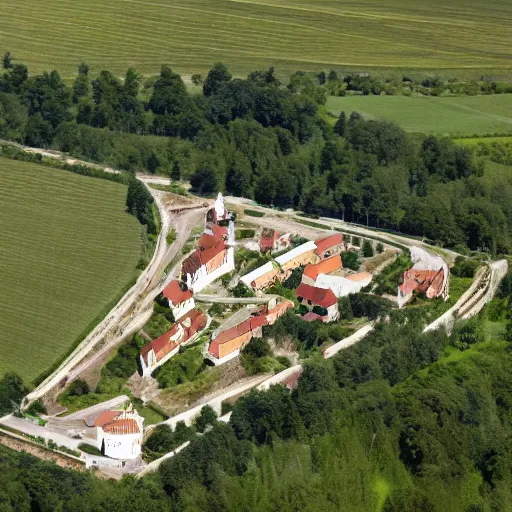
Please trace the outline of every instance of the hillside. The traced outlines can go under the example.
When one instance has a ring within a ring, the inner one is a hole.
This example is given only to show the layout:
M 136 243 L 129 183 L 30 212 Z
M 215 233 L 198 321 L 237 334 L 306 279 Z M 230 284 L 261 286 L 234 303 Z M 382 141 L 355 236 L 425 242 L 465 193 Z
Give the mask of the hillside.
M 27 383 L 45 371 L 69 350 L 78 337 L 90 330 L 91 324 L 135 277 L 135 268 L 140 256 L 140 228 L 136 218 L 125 213 L 126 186 L 115 183 L 81 176 L 31 163 L 0 159 L 0 186 L 2 201 L 0 216 L 2 235 L 0 243 L 0 272 L 2 279 L 0 294 L 0 375 L 7 371 L 17 371 Z
M 65 76 L 72 76 L 81 60 L 87 61 L 93 70 L 110 69 L 120 74 L 133 65 L 146 74 L 155 74 L 163 63 L 168 63 L 182 73 L 205 72 L 214 61 L 222 60 L 237 74 L 273 64 L 282 72 L 300 69 L 357 68 L 445 69 L 457 74 L 477 70 L 511 76 L 512 5 L 509 1 L 455 0 L 449 4 L 440 0 L 427 2 L 390 0 L 384 3 L 378 0 L 351 1 L 287 0 L 256 1 L 202 0 L 119 0 L 115 2 L 104 0 L 47 0 L 40 2 L 25 0 L 3 0 L 2 5 L 2 30 L 0 34 L 0 52 L 11 51 L 35 72 L 56 68 Z

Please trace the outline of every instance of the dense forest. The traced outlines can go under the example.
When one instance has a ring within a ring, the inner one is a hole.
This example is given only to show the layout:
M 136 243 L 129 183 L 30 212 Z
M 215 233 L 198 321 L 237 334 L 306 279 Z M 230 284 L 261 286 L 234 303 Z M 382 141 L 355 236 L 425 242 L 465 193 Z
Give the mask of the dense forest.
M 509 332 L 502 338 L 488 341 L 482 327 L 491 313 L 457 326 L 451 338 L 440 332 L 421 334 L 415 315 L 404 312 L 391 323 L 381 323 L 366 339 L 329 360 L 310 360 L 292 393 L 278 385 L 265 392 L 253 391 L 236 402 L 229 424 L 219 423 L 206 410 L 195 426 L 202 435 L 191 436 L 191 430 L 178 426 L 175 433 L 159 428 L 146 442 L 156 452 L 179 445 L 183 439 L 192 439 L 190 447 L 163 463 L 158 472 L 139 481 L 127 476 L 120 482 L 98 480 L 90 473 L 76 473 L 0 447 L 0 511 L 80 512 L 101 510 L 154 511 L 374 511 L 410 511 L 493 512 L 512 510 L 512 447 L 511 392 L 512 338 Z M 512 287 L 509 275 L 491 309 L 493 317 L 507 315 Z
M 141 170 L 190 181 L 195 192 L 208 195 L 222 190 L 280 208 L 294 207 L 312 215 L 324 214 L 378 227 L 398 230 L 427 238 L 444 246 L 486 251 L 495 254 L 508 252 L 511 246 L 510 231 L 512 224 L 512 183 L 505 176 L 485 180 L 483 162 L 477 160 L 470 150 L 434 136 L 412 137 L 392 123 L 362 119 L 357 113 L 343 113 L 332 127 L 323 109 L 330 76 L 295 73 L 286 87 L 276 79 L 273 69 L 252 72 L 246 79 L 234 78 L 223 64 L 215 64 L 204 80 L 195 76 L 195 81 L 202 84 L 202 94 L 190 93 L 180 76 L 164 65 L 159 76 L 145 79 L 131 68 L 122 81 L 106 70 L 93 77 L 86 64 L 80 64 L 75 82 L 69 87 L 56 71 L 35 76 L 29 75 L 27 67 L 6 55 L 0 82 L 0 138 L 66 151 L 78 157 L 132 171 Z M 362 77 L 335 77 L 356 90 Z

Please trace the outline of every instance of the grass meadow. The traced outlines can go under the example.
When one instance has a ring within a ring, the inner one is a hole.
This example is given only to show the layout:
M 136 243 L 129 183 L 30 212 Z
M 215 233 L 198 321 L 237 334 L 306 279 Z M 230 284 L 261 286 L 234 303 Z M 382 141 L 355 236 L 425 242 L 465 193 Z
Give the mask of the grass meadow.
M 140 226 L 135 217 L 125 213 L 126 186 L 108 181 L 85 177 L 41 165 L 0 158 L 0 375 L 7 371 L 14 371 L 20 374 L 28 383 L 63 357 L 105 309 L 136 276 L 136 266 L 140 256 Z
M 512 134 L 512 94 L 502 95 L 449 97 L 366 96 L 329 97 L 326 106 L 329 111 L 337 116 L 342 110 L 349 114 L 353 111 L 359 111 L 365 118 L 383 119 L 395 122 L 407 131 L 413 133 L 427 133 L 444 134 L 453 136 L 462 135 Z
M 508 0 L 453 0 L 448 3 L 443 0 L 418 1 L 380 0 L 169 0 L 2 0 L 2 29 L 0 33 L 0 51 L 10 51 L 36 72 L 56 68 L 66 77 L 73 75 L 82 59 L 90 64 L 93 72 L 106 68 L 122 74 L 131 65 L 146 74 L 155 74 L 163 63 L 170 64 L 181 73 L 205 72 L 215 61 L 222 60 L 238 75 L 273 64 L 282 73 L 298 70 L 344 69 L 446 70 L 447 75 L 474 74 L 475 70 L 508 77 L 512 76 L 512 3 Z

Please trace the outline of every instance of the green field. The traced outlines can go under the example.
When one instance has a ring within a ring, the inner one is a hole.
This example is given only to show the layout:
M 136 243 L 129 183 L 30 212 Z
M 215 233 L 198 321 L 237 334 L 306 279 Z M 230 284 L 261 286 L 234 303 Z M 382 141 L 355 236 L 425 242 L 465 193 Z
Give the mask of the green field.
M 126 186 L 108 181 L 85 177 L 40 165 L 0 158 L 0 283 L 0 375 L 6 371 L 16 371 L 28 382 L 46 370 L 67 352 L 77 340 L 136 275 L 136 266 L 140 256 L 140 226 L 135 217 L 125 213 Z
M 364 117 L 390 120 L 402 126 L 406 131 L 414 133 L 429 133 L 457 135 L 512 134 L 512 94 L 504 95 L 447 97 L 370 96 L 329 97 L 326 105 L 328 110 L 337 116 L 342 109 L 348 114 L 353 111 L 359 111 Z
M 206 71 L 214 61 L 223 60 L 237 73 L 273 64 L 281 71 L 302 69 L 343 68 L 443 69 L 458 73 L 474 70 L 494 72 L 502 76 L 510 76 L 512 68 L 512 3 L 508 0 L 455 0 L 449 1 L 387 0 L 171 0 L 2 0 L 2 28 L 0 32 L 0 51 L 9 50 L 36 71 L 57 68 L 66 76 L 71 76 L 80 60 L 86 60 L 95 72 L 104 67 L 120 73 L 130 66 L 134 66 L 144 73 L 155 73 L 162 63 L 168 63 L 183 73 Z

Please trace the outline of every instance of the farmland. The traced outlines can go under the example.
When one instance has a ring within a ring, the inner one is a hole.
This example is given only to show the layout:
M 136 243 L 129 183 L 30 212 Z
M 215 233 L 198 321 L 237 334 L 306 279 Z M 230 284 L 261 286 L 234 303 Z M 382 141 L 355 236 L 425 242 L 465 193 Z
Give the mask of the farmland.
M 85 177 L 35 164 L 4 159 L 0 159 L 0 187 L 1 195 L 0 224 L 2 231 L 0 242 L 0 272 L 2 285 L 0 289 L 0 375 L 7 371 L 16 371 L 28 382 L 46 370 L 67 352 L 80 336 L 84 334 L 136 275 L 136 266 L 140 256 L 140 226 L 135 218 L 124 212 L 126 187 L 117 183 Z
M 114 2 L 106 0 L 3 0 L 0 51 L 9 50 L 36 72 L 56 68 L 65 76 L 72 76 L 79 61 L 86 60 L 95 72 L 105 68 L 121 73 L 133 65 L 146 74 L 155 74 L 163 63 L 168 63 L 181 73 L 204 72 L 216 61 L 223 60 L 237 74 L 274 64 L 281 73 L 299 69 L 318 70 L 324 68 L 446 70 L 446 74 L 495 73 L 499 76 L 511 76 L 512 4 L 507 0 L 454 0 L 448 4 L 441 0 L 404 2 L 397 0 L 328 1 L 322 0 L 119 0 Z
M 407 131 L 413 133 L 427 133 L 459 135 L 512 134 L 512 95 L 449 97 L 418 97 L 396 96 L 361 96 L 329 97 L 326 105 L 328 110 L 337 116 L 342 109 L 348 113 L 358 110 L 364 117 L 383 119 L 395 122 Z

